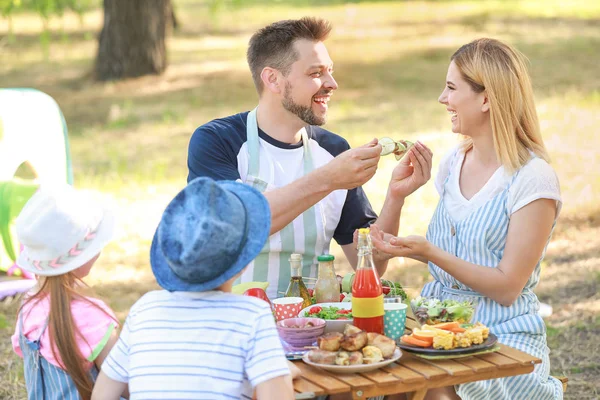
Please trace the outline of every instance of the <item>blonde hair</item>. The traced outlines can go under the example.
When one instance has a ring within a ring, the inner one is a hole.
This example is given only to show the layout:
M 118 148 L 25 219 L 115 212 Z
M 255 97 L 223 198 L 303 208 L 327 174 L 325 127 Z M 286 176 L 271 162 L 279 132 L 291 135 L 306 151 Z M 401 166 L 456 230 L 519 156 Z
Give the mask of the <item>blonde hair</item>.
M 476 93 L 486 92 L 490 107 L 490 116 L 494 145 L 497 157 L 508 172 L 514 172 L 527 163 L 531 157 L 530 152 L 549 162 L 549 158 L 541 136 L 539 124 L 534 102 L 532 85 L 527 69 L 527 59 L 522 53 L 508 45 L 495 39 L 482 38 L 464 45 L 455 52 L 451 58 L 459 70 L 462 76 Z M 465 152 L 473 146 L 472 139 L 466 138 L 462 145 Z

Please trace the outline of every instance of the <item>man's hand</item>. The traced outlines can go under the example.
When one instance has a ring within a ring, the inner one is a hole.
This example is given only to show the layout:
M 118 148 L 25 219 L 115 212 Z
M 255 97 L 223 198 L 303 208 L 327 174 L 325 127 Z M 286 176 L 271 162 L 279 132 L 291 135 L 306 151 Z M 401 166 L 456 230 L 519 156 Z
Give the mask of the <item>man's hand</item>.
M 328 177 L 328 180 L 333 187 L 333 190 L 344 189 L 352 189 L 361 186 L 372 178 L 376 171 L 382 147 L 378 143 L 378 139 L 374 139 L 362 146 L 352 149 L 347 150 L 336 157 L 324 166 L 318 169 L 318 171 Z
M 432 160 L 433 154 L 431 150 L 421 142 L 417 141 L 402 159 L 392 172 L 392 176 L 389 187 L 390 193 L 394 198 L 405 198 L 427 182 L 431 178 Z

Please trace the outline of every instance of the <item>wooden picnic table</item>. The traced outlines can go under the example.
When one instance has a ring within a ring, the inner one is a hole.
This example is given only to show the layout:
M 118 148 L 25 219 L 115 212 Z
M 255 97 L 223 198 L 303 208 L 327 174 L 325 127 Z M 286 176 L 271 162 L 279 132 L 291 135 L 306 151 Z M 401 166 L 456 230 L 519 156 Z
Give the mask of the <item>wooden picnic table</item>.
M 442 387 L 471 382 L 531 373 L 535 365 L 541 363 L 540 359 L 500 343 L 500 349 L 495 352 L 454 359 L 426 360 L 404 350 L 400 359 L 384 368 L 364 373 L 342 374 L 332 373 L 307 365 L 300 360 L 293 363 L 302 371 L 301 376 L 293 381 L 297 399 L 307 399 L 321 395 L 345 393 L 351 393 L 353 399 L 364 399 L 375 396 L 402 393 L 407 393 L 410 400 L 422 400 L 428 389 Z M 407 320 L 407 330 L 414 325 L 414 321 Z

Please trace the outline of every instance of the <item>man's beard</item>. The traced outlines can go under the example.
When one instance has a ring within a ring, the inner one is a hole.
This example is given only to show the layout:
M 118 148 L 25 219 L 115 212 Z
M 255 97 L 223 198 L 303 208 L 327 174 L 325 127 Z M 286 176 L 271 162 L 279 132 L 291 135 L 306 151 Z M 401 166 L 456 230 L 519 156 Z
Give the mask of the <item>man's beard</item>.
M 298 117 L 303 121 L 309 125 L 313 125 L 320 126 L 326 124 L 326 114 L 322 117 L 318 117 L 313 111 L 311 107 L 307 107 L 294 102 L 291 95 L 292 85 L 288 82 L 286 82 L 282 104 L 285 109 Z M 312 98 L 311 103 L 312 105 Z

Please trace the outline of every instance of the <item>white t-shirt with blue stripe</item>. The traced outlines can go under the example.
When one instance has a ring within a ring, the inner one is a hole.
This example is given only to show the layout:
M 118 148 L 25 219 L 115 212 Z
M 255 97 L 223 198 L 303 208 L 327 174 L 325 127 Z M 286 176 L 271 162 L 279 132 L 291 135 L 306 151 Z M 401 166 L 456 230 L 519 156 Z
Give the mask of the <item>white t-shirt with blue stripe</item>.
M 230 399 L 251 398 L 254 389 L 258 384 L 279 376 L 290 374 L 284 353 L 275 325 L 273 315 L 267 303 L 259 299 L 217 291 L 197 293 L 154 291 L 146 294 L 134 304 L 126 321 L 118 341 L 103 364 L 102 371 L 111 379 L 129 384 L 130 399 Z

